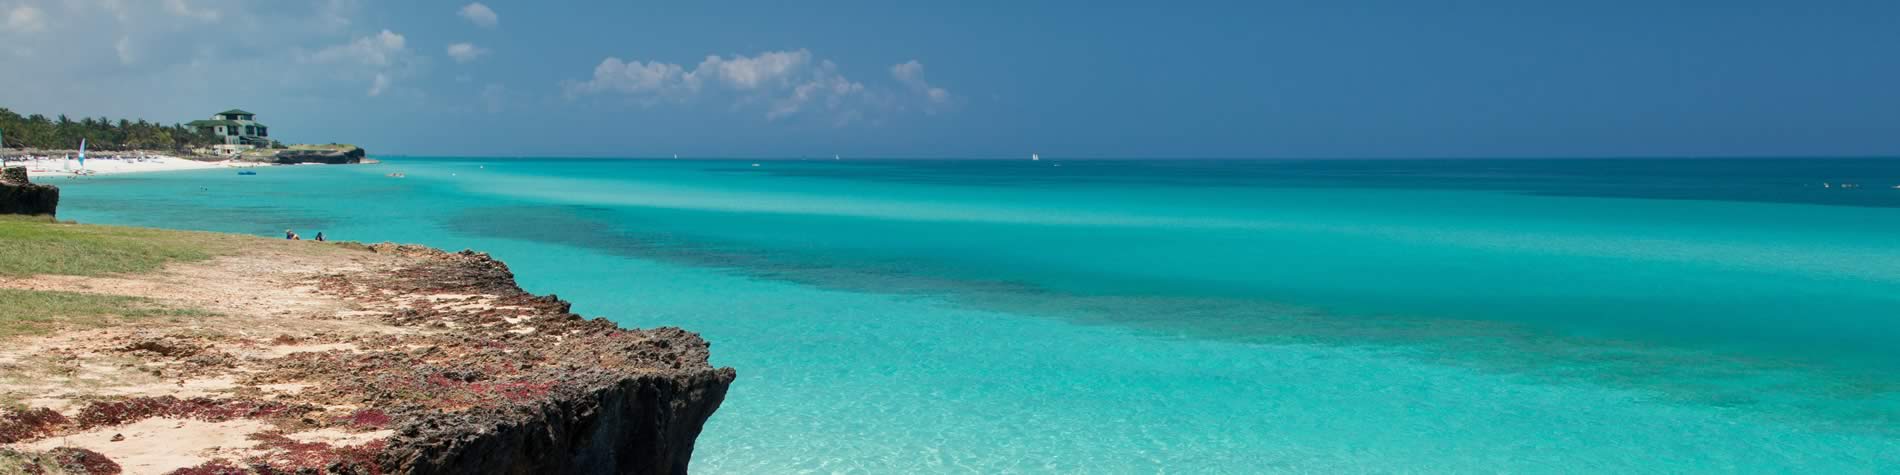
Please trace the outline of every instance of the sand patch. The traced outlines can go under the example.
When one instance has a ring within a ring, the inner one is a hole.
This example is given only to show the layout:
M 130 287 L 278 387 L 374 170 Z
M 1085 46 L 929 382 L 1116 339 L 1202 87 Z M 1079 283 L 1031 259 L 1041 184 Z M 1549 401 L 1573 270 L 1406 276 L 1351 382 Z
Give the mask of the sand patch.
M 307 443 L 323 443 L 338 447 L 346 447 L 357 446 L 387 438 L 394 434 L 394 430 L 382 430 L 366 432 L 350 432 L 335 428 L 325 428 L 316 430 L 287 434 L 287 437 L 298 442 Z
M 209 422 L 181 419 L 153 418 L 121 426 L 107 427 L 11 446 L 17 449 L 44 451 L 64 446 L 81 447 L 101 453 L 120 465 L 127 474 L 162 474 L 181 467 L 195 466 L 216 458 L 234 458 L 248 455 L 250 447 L 256 444 L 248 436 L 269 428 L 264 421 L 242 419 L 220 422 Z M 122 440 L 114 441 L 115 436 L 123 436 Z

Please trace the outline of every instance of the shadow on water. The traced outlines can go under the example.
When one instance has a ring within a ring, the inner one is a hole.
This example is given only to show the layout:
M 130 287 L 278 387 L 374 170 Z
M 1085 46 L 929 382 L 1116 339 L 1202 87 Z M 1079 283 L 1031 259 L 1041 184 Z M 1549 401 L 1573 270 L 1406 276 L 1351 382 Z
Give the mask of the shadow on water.
M 1162 338 L 1187 338 L 1258 344 L 1354 347 L 1412 360 L 1507 375 L 1530 382 L 1561 384 L 1581 382 L 1641 391 L 1661 402 L 1721 407 L 1762 417 L 1783 419 L 1818 429 L 1900 435 L 1900 378 L 1884 370 L 1630 339 L 1571 335 L 1510 322 L 1380 315 L 1341 315 L 1263 300 L 1140 295 L 1089 295 L 1057 291 L 1020 282 L 930 276 L 903 259 L 841 259 L 784 250 L 765 252 L 665 232 L 641 232 L 641 222 L 605 208 L 526 206 L 473 209 L 447 219 L 442 226 L 456 233 L 570 246 L 614 255 L 716 269 L 752 278 L 778 280 L 828 289 L 913 297 L 960 307 L 1059 318 L 1078 323 L 1126 328 Z

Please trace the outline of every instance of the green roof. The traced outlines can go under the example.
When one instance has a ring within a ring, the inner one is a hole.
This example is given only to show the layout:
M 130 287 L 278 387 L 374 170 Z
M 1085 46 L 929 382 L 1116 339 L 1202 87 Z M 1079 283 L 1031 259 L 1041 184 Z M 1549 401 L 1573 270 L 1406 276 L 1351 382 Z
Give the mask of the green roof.
M 256 114 L 238 109 L 233 109 L 218 113 L 221 115 L 254 115 Z

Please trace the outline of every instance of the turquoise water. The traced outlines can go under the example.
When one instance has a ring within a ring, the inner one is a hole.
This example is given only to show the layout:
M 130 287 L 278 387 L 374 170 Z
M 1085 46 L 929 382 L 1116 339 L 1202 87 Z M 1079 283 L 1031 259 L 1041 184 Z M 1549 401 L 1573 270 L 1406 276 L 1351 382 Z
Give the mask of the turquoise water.
M 1900 188 L 1898 160 L 1078 161 L 713 161 L 397 158 L 377 166 L 272 168 L 244 178 L 223 170 L 64 180 L 63 218 L 95 222 L 276 235 L 287 228 L 344 240 L 396 241 L 489 251 L 510 263 L 527 289 L 572 300 L 577 311 L 637 326 L 676 325 L 700 332 L 713 342 L 715 364 L 737 367 L 741 377 L 700 440 L 693 469 L 704 473 L 859 472 L 1273 472 L 1894 473 L 1900 469 Z

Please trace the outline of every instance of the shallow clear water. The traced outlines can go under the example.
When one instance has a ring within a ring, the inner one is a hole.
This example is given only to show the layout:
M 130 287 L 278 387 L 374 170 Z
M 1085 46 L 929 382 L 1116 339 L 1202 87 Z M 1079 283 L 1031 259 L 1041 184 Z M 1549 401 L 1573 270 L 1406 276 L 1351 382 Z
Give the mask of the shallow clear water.
M 561 294 L 581 312 L 636 326 L 675 325 L 700 332 L 713 342 L 715 364 L 737 367 L 741 377 L 700 440 L 693 469 L 709 473 L 810 471 L 919 472 L 1764 472 L 1855 473 L 1900 471 L 1900 188 L 1900 160 L 1065 161 L 705 161 L 399 158 L 377 166 L 271 168 L 249 177 L 220 170 L 63 180 L 62 217 L 81 221 L 277 235 L 286 227 L 343 240 L 394 241 L 486 250 L 509 262 L 529 291 Z

